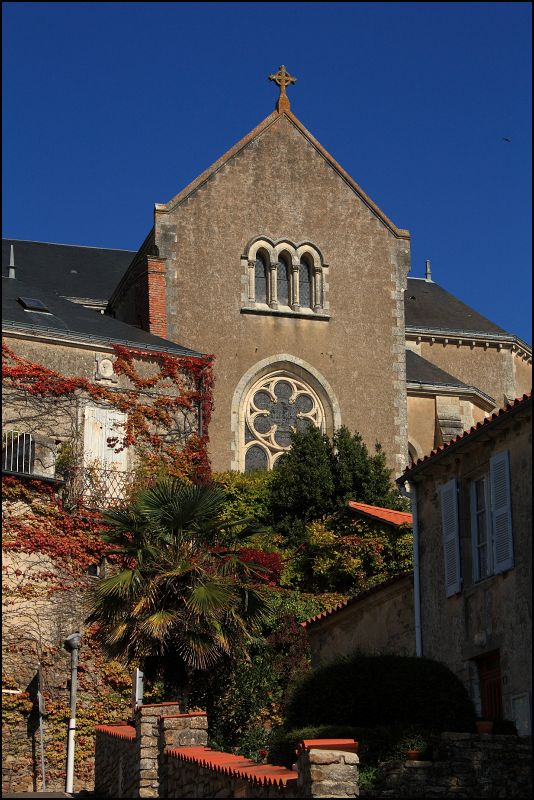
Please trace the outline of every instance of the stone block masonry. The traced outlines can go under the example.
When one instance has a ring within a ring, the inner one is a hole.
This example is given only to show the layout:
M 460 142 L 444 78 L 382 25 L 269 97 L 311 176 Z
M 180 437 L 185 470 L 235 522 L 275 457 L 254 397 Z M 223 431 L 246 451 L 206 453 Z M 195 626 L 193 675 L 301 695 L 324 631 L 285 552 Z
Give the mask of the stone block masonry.
M 95 795 L 99 797 L 221 798 L 226 797 L 275 798 L 351 798 L 360 796 L 380 800 L 387 798 L 507 798 L 520 800 L 531 797 L 531 739 L 508 736 L 473 735 L 465 733 L 443 733 L 432 744 L 432 761 L 391 761 L 380 763 L 374 788 L 360 789 L 357 744 L 352 740 L 304 740 L 298 748 L 296 770 L 265 764 L 257 764 L 242 756 L 212 750 L 206 746 L 208 721 L 205 712 L 180 714 L 176 703 L 140 707 L 136 713 L 133 725 L 97 726 Z

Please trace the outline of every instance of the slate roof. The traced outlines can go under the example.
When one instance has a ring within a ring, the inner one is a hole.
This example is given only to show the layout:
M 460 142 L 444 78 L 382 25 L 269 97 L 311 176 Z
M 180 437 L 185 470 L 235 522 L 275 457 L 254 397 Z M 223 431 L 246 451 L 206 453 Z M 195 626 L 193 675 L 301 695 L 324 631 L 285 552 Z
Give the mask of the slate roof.
M 33 284 L 26 284 L 19 280 L 2 277 L 2 326 L 4 330 L 19 330 L 51 335 L 58 339 L 65 338 L 77 338 L 85 342 L 93 341 L 97 343 L 114 344 L 181 355 L 199 357 L 201 354 L 100 313 L 69 301 L 49 291 L 44 290 Z M 18 297 L 26 297 L 38 299 L 47 307 L 50 313 L 45 313 L 25 310 L 19 301 Z
M 464 388 L 470 388 L 458 379 L 430 362 L 411 350 L 406 349 L 406 381 L 412 383 L 447 385 Z
M 15 266 L 17 279 L 56 293 L 64 297 L 85 299 L 106 302 L 135 255 L 135 251 L 74 245 L 57 244 L 11 239 L 2 239 L 2 276 L 8 276 L 10 253 L 10 244 L 14 245 Z
M 475 333 L 500 334 L 508 334 L 505 330 L 481 315 L 473 309 L 448 292 L 436 283 L 417 278 L 408 278 L 408 285 L 405 294 L 405 324 L 407 328 L 458 331 Z
M 485 419 L 448 442 L 431 451 L 431 453 L 413 462 L 405 468 L 404 472 L 400 477 L 396 479 L 397 483 L 402 484 L 406 480 L 407 476 L 420 471 L 430 461 L 442 456 L 444 452 L 461 445 L 472 436 L 473 438 L 482 430 L 486 431 L 490 427 L 495 427 L 503 423 L 508 417 L 525 409 L 532 405 L 532 391 L 508 404 Z

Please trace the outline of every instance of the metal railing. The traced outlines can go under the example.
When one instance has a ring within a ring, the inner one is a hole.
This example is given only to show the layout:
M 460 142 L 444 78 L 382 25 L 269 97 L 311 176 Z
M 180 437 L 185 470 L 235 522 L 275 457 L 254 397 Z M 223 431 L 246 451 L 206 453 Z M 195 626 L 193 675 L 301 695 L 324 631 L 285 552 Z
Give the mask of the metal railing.
M 3 430 L 2 435 L 2 471 L 29 475 L 36 474 L 35 469 L 35 439 L 30 433 L 15 431 L 17 430 Z

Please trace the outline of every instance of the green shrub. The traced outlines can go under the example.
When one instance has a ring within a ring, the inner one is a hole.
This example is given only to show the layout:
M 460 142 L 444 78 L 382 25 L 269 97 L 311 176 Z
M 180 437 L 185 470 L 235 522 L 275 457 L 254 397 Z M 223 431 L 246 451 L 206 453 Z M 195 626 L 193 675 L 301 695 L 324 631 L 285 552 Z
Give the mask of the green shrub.
M 474 731 L 475 715 L 473 704 L 460 680 L 444 665 L 431 659 L 390 655 L 372 656 L 357 654 L 351 658 L 341 660 L 320 669 L 308 676 L 294 691 L 288 708 L 287 719 L 288 727 L 333 724 L 370 727 L 378 725 L 415 725 L 439 731 Z
M 290 768 L 296 760 L 296 749 L 299 743 L 304 739 L 352 738 L 359 743 L 358 753 L 362 768 L 376 766 L 381 761 L 396 758 L 405 758 L 406 747 L 404 743 L 408 735 L 414 736 L 414 729 L 396 725 L 368 727 L 344 725 L 331 725 L 309 726 L 288 730 L 284 728 L 277 728 L 272 731 L 269 740 L 269 762 Z M 431 739 L 433 732 L 421 730 L 421 734 L 427 741 Z

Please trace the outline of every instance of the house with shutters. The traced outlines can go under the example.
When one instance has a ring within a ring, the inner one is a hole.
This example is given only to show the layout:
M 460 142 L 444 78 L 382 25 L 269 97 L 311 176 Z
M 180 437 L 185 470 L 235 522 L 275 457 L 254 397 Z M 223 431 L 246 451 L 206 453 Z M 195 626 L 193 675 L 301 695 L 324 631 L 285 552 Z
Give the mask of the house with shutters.
M 204 380 L 210 369 L 209 361 L 199 353 L 114 319 L 87 305 L 72 302 L 32 282 L 21 281 L 13 268 L 10 277 L 2 277 L 3 400 L 2 407 L 2 471 L 4 475 L 34 478 L 63 485 L 70 502 L 100 508 L 124 499 L 143 460 L 153 454 L 164 461 L 166 453 L 179 454 L 193 437 L 198 441 L 205 439 L 206 423 L 203 405 L 209 382 Z
M 442 661 L 461 678 L 474 701 L 480 716 L 491 719 L 512 719 L 521 735 L 531 735 L 532 601 L 532 395 L 528 393 L 411 465 L 398 480 L 398 484 L 408 484 L 412 498 L 414 547 L 414 595 L 416 654 Z

